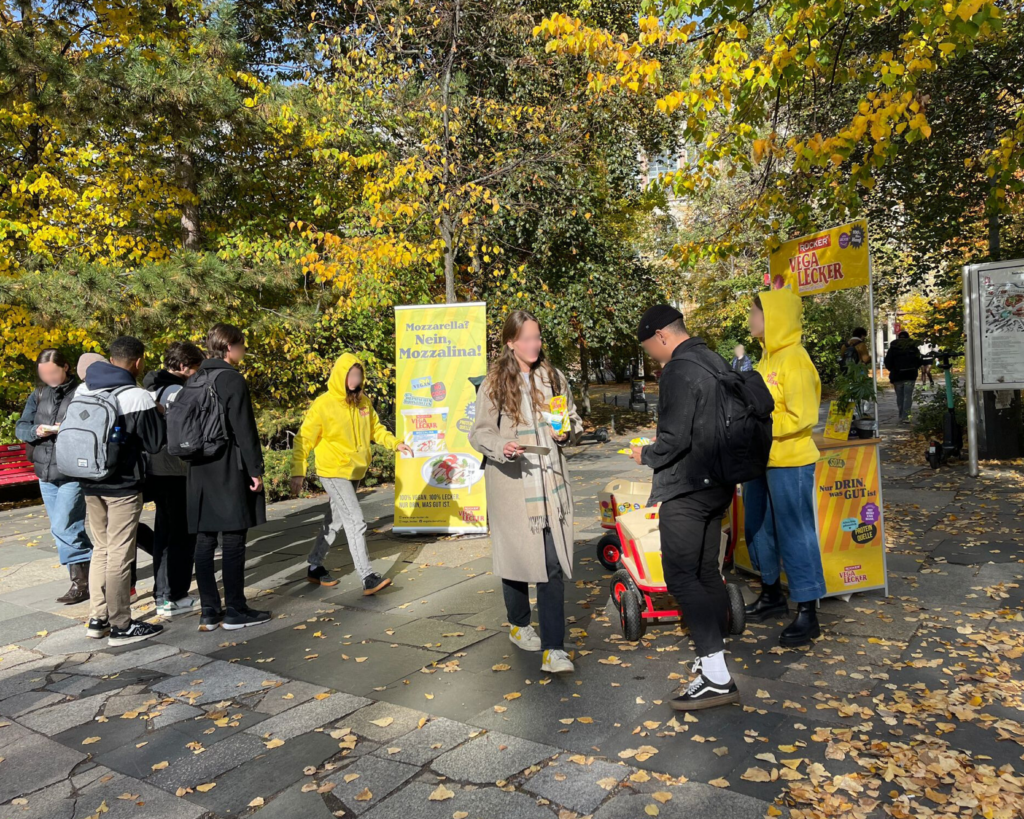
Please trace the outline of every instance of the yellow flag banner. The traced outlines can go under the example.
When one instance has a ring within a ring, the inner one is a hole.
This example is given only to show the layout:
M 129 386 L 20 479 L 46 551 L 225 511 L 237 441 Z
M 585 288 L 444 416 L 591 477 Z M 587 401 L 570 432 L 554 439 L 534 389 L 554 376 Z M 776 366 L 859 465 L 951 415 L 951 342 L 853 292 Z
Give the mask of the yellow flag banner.
M 770 255 L 770 284 L 773 290 L 787 286 L 802 296 L 821 294 L 870 284 L 869 250 L 866 219 L 785 242 Z
M 413 455 L 400 457 L 396 463 L 395 531 L 465 533 L 487 531 L 485 490 L 480 456 L 469 446 L 468 437 L 475 415 L 476 390 L 468 378 L 486 375 L 486 307 L 482 302 L 448 305 L 396 306 L 396 435 L 413 449 Z

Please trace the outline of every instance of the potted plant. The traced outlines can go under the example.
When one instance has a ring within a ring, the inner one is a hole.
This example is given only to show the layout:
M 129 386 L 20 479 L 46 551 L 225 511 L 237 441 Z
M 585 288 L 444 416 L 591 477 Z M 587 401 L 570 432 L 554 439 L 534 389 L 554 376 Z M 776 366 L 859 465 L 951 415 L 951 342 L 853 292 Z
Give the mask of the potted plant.
M 859 438 L 874 438 L 876 427 L 875 398 L 875 386 L 866 366 L 862 364 L 849 362 L 836 380 L 837 396 L 835 400 L 839 409 L 845 412 L 852 404 L 855 409 L 855 416 L 851 429 L 851 433 L 855 432 Z

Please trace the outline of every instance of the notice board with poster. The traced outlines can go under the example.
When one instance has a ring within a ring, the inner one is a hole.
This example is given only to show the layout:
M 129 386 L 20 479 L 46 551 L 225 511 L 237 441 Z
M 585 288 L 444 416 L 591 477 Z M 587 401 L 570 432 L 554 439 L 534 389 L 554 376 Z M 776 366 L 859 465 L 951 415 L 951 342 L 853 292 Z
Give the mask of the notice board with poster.
M 486 501 L 481 457 L 469 446 L 468 435 L 474 420 L 476 391 L 469 378 L 486 374 L 486 307 L 482 302 L 447 305 L 396 306 L 396 415 L 397 437 L 411 447 L 414 455 L 399 458 L 396 463 L 395 532 L 482 533 L 487 531 Z
M 801 296 L 822 294 L 859 286 L 869 286 L 871 282 L 871 271 L 866 219 L 854 222 L 784 242 L 771 254 L 769 260 L 771 289 L 778 289 L 788 286 Z
M 968 341 L 971 346 L 974 390 L 1009 390 L 1024 389 L 1024 260 L 1009 261 L 972 265 L 968 267 L 968 299 L 971 311 L 969 326 L 971 330 Z
M 816 525 L 826 587 L 826 596 L 839 596 L 876 589 L 887 589 L 884 507 L 882 502 L 879 441 L 875 439 L 856 439 L 848 441 L 830 441 L 815 435 L 820 454 L 816 467 L 815 504 L 817 512 Z M 755 572 L 745 537 L 742 494 L 737 490 L 730 518 L 735 545 L 734 560 L 736 567 Z

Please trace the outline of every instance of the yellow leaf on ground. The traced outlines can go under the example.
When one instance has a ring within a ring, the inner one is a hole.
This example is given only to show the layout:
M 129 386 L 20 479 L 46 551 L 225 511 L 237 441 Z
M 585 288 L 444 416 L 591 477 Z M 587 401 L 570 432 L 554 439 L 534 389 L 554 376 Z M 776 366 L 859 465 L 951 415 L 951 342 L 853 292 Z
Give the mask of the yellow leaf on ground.
M 500 663 L 492 666 L 492 671 L 497 672 L 502 672 L 510 670 L 511 666 L 506 664 Z
M 81 745 L 87 745 L 99 742 L 101 738 L 97 736 L 93 737 L 88 737 L 82 741 Z
M 118 796 L 117 799 L 127 801 L 133 801 L 139 799 L 139 794 L 133 794 L 126 792 Z
M 211 790 L 216 787 L 216 783 L 207 783 L 196 786 L 196 790 L 203 793 L 209 792 Z
M 630 776 L 630 781 L 637 783 L 644 783 L 650 781 L 650 775 L 646 771 L 640 770 Z
M 161 770 L 167 768 L 169 763 L 166 761 L 162 761 L 151 766 L 152 771 L 156 771 Z
M 453 813 L 452 819 L 467 819 L 469 813 L 465 811 L 458 811 Z
M 741 777 L 742 780 L 756 782 L 767 782 L 771 781 L 771 775 L 766 771 L 758 767 L 750 767 Z
M 652 794 L 652 798 L 662 804 L 666 803 L 673 798 L 672 794 L 668 792 L 660 791 Z
M 659 816 L 660 812 L 659 808 L 655 805 L 651 804 L 645 805 L 645 813 L 649 816 Z
M 584 724 L 593 724 L 593 718 L 589 717 L 577 717 L 577 722 Z
M 606 777 L 605 779 L 598 780 L 596 784 L 606 791 L 609 791 L 615 788 L 619 781 L 613 777 Z
M 263 797 L 256 797 L 249 802 L 247 807 L 262 807 L 265 803 Z
M 429 795 L 429 801 L 444 801 L 453 798 L 455 794 L 452 790 L 446 788 L 443 784 L 439 784 L 437 788 Z
M 388 727 L 394 722 L 394 718 L 390 717 L 386 717 L 376 720 L 372 720 L 371 723 L 379 727 L 384 728 Z
M 368 801 L 372 799 L 373 795 L 371 791 L 367 788 L 366 788 L 355 797 L 356 801 Z
M 265 748 L 271 749 L 279 747 L 284 745 L 285 741 L 279 738 L 275 738 L 265 743 Z
M 344 783 L 348 784 L 354 781 L 360 777 L 360 774 L 356 773 L 349 773 L 344 776 Z
M 521 693 L 517 692 L 514 692 L 504 695 L 504 699 L 507 701 L 511 701 L 521 697 Z
M 328 698 L 332 695 L 327 692 L 322 692 L 315 695 L 314 698 L 316 700 L 323 700 Z
M 730 783 L 726 779 L 722 778 L 717 778 L 719 779 L 710 780 L 708 784 L 718 788 L 726 788 L 730 787 Z
M 507 711 L 507 708 L 503 706 L 497 705 L 496 704 L 493 708 L 494 711 L 498 713 L 503 713 Z

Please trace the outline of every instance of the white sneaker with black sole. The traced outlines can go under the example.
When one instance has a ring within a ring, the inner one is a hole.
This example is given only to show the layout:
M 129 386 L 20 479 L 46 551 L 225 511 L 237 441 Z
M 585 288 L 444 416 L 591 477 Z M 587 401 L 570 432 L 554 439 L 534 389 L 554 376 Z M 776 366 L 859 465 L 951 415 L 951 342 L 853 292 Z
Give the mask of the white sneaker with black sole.
M 121 629 L 111 625 L 108 645 L 113 647 L 130 644 L 148 639 L 162 632 L 163 625 L 148 623 L 132 619 L 126 628 Z
M 723 684 L 713 682 L 703 675 L 700 658 L 694 663 L 692 671 L 698 674 L 689 684 L 685 692 L 671 700 L 670 704 L 673 709 L 679 711 L 686 711 L 699 710 L 739 702 L 740 696 L 734 681 L 730 678 L 728 682 Z

